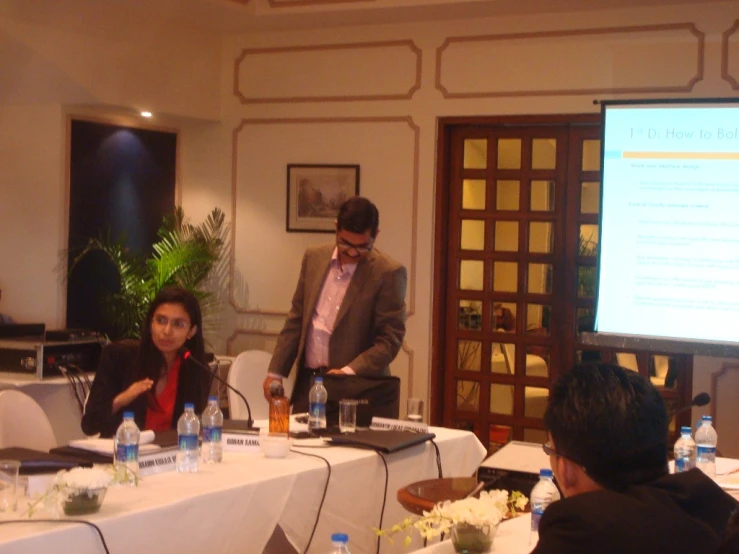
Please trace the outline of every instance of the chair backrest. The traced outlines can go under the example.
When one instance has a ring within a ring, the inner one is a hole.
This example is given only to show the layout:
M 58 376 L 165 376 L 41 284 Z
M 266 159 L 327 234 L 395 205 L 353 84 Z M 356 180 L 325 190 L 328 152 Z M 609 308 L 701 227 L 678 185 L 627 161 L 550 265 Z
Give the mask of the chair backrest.
M 0 448 L 21 447 L 46 452 L 58 445 L 52 426 L 46 414 L 39 404 L 31 397 L 15 389 L 0 390 Z
M 267 375 L 267 370 L 272 356 L 269 352 L 258 350 L 246 350 L 238 355 L 230 367 L 227 380 L 230 385 L 240 391 L 248 400 L 252 413 L 252 419 L 268 419 L 269 413 L 269 406 L 263 395 L 262 384 Z M 247 410 L 242 400 L 230 389 L 228 393 L 230 419 L 247 419 Z M 285 395 L 289 398 L 292 392 L 294 381 L 293 373 L 291 376 L 283 380 Z

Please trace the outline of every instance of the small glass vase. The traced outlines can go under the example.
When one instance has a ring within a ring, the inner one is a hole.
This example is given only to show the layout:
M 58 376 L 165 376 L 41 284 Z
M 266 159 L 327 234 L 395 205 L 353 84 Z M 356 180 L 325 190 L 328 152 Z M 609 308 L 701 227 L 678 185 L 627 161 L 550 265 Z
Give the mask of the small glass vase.
M 479 527 L 467 524 L 460 523 L 452 527 L 451 537 L 452 543 L 456 553 L 461 554 L 480 554 L 490 552 L 492 547 L 493 539 L 497 531 L 498 525 L 492 525 Z

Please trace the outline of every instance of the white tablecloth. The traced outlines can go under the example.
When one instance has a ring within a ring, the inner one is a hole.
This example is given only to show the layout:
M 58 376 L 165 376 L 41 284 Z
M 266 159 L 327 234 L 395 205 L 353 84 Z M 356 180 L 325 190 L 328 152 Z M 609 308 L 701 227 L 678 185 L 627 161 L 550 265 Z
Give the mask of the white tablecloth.
M 280 526 L 299 552 L 304 550 L 313 527 L 328 474 L 326 464 L 321 460 L 291 452 L 286 459 L 266 459 L 260 454 L 224 453 L 223 464 L 201 466 L 201 472 L 194 474 L 167 473 L 146 478 L 135 488 L 113 487 L 109 489 L 100 512 L 86 518 L 101 527 L 111 553 L 154 552 L 158 554 L 193 552 L 253 554 L 261 552 L 276 526 Z M 375 552 L 377 542 L 372 527 L 378 526 L 385 492 L 385 468 L 380 456 L 372 450 L 326 447 L 300 450 L 325 457 L 331 463 L 331 475 L 326 498 L 309 552 L 320 554 L 329 551 L 331 532 L 348 532 L 352 554 Z M 37 552 L 102 553 L 103 549 L 94 530 L 86 526 L 37 523 L 0 525 L 0 552 L 7 554 Z M 435 449 L 430 442 L 387 456 L 389 474 L 383 528 L 402 521 L 408 514 L 396 501 L 396 490 L 412 482 L 437 477 Z M 485 450 L 472 433 L 434 427 L 445 476 L 471 476 L 485 456 Z M 385 542 L 382 546 L 382 553 L 409 552 L 400 544 L 391 545 Z
M 501 523 L 493 542 L 493 547 L 491 551 L 494 554 L 528 554 L 533 550 L 534 544 L 529 544 L 531 519 L 530 514 L 526 514 L 519 517 Z M 448 539 L 441 542 L 437 543 L 416 551 L 414 554 L 454 554 L 454 549 L 450 540 Z

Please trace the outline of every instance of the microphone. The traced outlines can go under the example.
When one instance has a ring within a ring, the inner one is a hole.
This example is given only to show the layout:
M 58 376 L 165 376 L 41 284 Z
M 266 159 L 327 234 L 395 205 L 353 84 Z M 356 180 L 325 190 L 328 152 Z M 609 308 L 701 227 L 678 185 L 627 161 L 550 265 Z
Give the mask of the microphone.
M 214 378 L 238 395 L 243 401 L 247 409 L 248 414 L 248 418 L 246 421 L 246 426 L 247 430 L 253 430 L 253 421 L 249 404 L 245 396 L 238 390 L 232 386 L 213 371 L 205 364 L 194 358 L 189 350 L 183 348 L 181 352 L 183 359 L 192 361 L 195 365 L 204 370 L 213 378 Z
M 705 392 L 701 392 L 696 395 L 689 404 L 680 408 L 671 414 L 669 420 L 680 414 L 695 407 L 701 407 L 707 405 L 711 399 L 709 394 Z

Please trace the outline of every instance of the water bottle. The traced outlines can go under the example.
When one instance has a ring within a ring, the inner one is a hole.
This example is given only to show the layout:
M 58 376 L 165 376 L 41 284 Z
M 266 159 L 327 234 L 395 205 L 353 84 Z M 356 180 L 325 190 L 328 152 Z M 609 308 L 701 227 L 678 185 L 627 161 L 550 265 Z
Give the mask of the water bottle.
M 676 442 L 674 446 L 674 472 L 676 473 L 688 471 L 696 467 L 696 442 L 692 439 L 691 426 L 683 426 L 681 429 L 681 436 Z
M 332 548 L 328 554 L 350 554 L 348 547 L 348 535 L 343 533 L 336 533 L 331 535 Z
M 327 428 L 326 417 L 326 404 L 328 395 L 326 389 L 323 384 L 323 377 L 316 377 L 313 385 L 309 393 L 309 414 L 308 427 L 309 431 Z
M 191 472 L 193 473 L 198 471 L 198 438 L 200 426 L 200 422 L 194 412 L 194 404 L 187 402 L 184 406 L 184 411 L 177 424 L 178 438 L 178 451 L 176 457 L 176 468 L 178 472 Z
M 545 510 L 549 504 L 560 499 L 559 491 L 553 481 L 553 474 L 551 469 L 541 469 L 539 482 L 534 487 L 531 492 L 530 498 L 531 512 L 531 525 L 530 544 L 534 545 L 538 542 L 539 534 L 539 526 L 540 520 Z
M 222 436 L 223 414 L 219 406 L 217 396 L 209 396 L 207 406 L 203 412 L 202 417 L 202 444 L 201 449 L 202 459 L 204 463 L 220 463 L 222 460 Z
M 134 420 L 134 412 L 126 411 L 123 415 L 123 420 L 116 432 L 114 443 L 114 463 L 116 471 L 121 478 L 121 483 L 131 486 L 135 485 L 138 477 L 139 465 L 139 445 L 140 431 Z
M 703 416 L 700 427 L 695 435 L 695 442 L 697 446 L 696 466 L 711 478 L 715 478 L 716 474 L 715 458 L 717 442 L 717 434 L 712 424 L 712 420 L 711 416 Z

